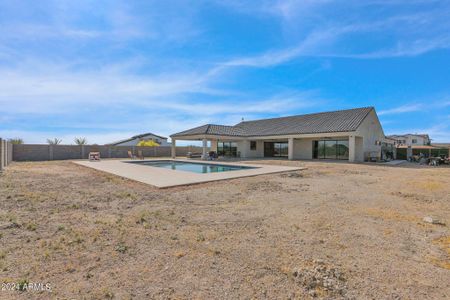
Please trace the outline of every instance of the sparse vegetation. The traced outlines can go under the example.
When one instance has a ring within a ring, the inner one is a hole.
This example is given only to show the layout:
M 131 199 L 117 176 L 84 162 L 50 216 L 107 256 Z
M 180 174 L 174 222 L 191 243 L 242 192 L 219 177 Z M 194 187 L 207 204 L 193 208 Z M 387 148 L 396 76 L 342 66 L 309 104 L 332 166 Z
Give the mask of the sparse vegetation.
M 20 138 L 12 138 L 8 140 L 10 143 L 15 144 L 23 144 L 24 142 L 24 140 Z
M 19 291 L 25 291 L 27 286 L 28 286 L 29 282 L 27 279 L 22 279 L 18 281 L 18 287 Z
M 47 139 L 47 143 L 50 145 L 58 145 L 62 143 L 62 140 L 57 138 L 53 138 L 55 139 Z
M 36 231 L 37 227 L 38 226 L 34 223 L 28 223 L 26 227 L 27 230 L 32 231 Z
M 117 246 L 116 244 L 115 250 L 118 252 L 123 254 L 123 253 L 127 252 L 128 248 L 122 241 L 121 244 L 120 242 Z
M 83 137 L 76 137 L 74 140 L 75 144 L 78 145 L 87 145 L 88 141 L 87 142 L 87 138 Z

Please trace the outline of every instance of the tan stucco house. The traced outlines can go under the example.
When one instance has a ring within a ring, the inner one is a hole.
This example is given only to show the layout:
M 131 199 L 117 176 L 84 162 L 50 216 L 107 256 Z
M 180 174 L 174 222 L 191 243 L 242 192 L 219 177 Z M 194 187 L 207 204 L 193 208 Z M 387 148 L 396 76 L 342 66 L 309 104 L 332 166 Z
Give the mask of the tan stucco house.
M 292 116 L 241 122 L 233 126 L 207 124 L 171 135 L 172 143 L 172 157 L 175 157 L 176 140 L 203 140 L 203 157 L 207 156 L 209 141 L 211 151 L 216 151 L 219 155 L 246 158 L 283 157 L 290 159 L 332 159 L 347 160 L 351 162 L 360 162 L 373 157 L 381 158 L 381 144 L 386 141 L 384 133 L 374 107 L 352 109 Z

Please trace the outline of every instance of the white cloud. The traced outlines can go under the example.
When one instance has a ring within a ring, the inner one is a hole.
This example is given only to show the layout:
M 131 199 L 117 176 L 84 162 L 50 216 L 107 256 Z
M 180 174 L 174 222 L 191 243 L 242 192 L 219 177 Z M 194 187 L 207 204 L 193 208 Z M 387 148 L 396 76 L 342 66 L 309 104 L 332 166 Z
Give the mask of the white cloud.
M 274 51 L 269 51 L 265 53 L 258 55 L 246 57 L 232 59 L 221 64 L 221 67 L 236 67 L 240 66 L 253 67 L 266 67 L 278 65 L 292 60 L 300 56 L 314 55 L 314 51 L 318 45 L 323 44 L 331 43 L 335 36 L 339 35 L 339 33 L 346 29 L 341 29 L 339 30 L 333 30 L 317 32 L 312 33 L 300 43 L 296 46 L 291 48 Z
M 424 109 L 424 106 L 421 104 L 407 104 L 401 106 L 385 110 L 382 110 L 377 113 L 381 116 L 384 115 L 400 114 L 404 113 L 420 111 Z
M 291 111 L 312 107 L 324 103 L 316 91 L 286 91 L 258 96 L 217 90 L 213 87 L 217 78 L 206 71 L 202 73 L 183 73 L 155 76 L 131 74 L 134 64 L 125 62 L 96 70 L 73 70 L 72 65 L 56 65 L 51 63 L 27 61 L 24 65 L 20 65 L 13 68 L 0 70 L 0 107 L 1 119 L 10 129 L 3 129 L 0 134 L 7 137 L 22 137 L 28 142 L 43 142 L 50 137 L 62 138 L 66 142 L 76 136 L 86 136 L 89 140 L 101 143 L 126 137 L 148 131 L 167 136 L 173 133 L 206 123 L 237 123 L 241 117 L 247 117 L 269 114 L 285 114 Z M 38 133 L 34 127 L 42 129 Z M 197 100 L 196 95 L 204 97 Z M 99 135 L 95 132 L 106 132 Z
M 407 1 L 403 0 L 393 1 L 384 1 L 380 0 L 366 1 L 308 0 L 303 1 L 289 0 L 263 1 L 258 4 L 242 1 L 231 1 L 221 5 L 226 5 L 238 11 L 250 14 L 275 15 L 280 17 L 282 26 L 285 31 L 286 38 L 292 46 L 274 50 L 269 50 L 255 55 L 233 58 L 221 64 L 221 68 L 240 67 L 268 67 L 283 64 L 301 57 L 334 57 L 364 59 L 378 59 L 383 58 L 416 56 L 436 50 L 450 48 L 450 39 L 448 35 L 448 29 L 450 25 L 448 11 L 435 9 L 428 0 Z M 386 9 L 386 6 L 398 6 L 397 10 L 393 13 L 381 18 L 367 17 L 364 13 L 375 8 Z M 358 40 L 362 39 L 361 45 L 371 45 L 365 48 L 349 48 L 346 39 L 350 39 L 358 45 Z M 381 37 L 384 43 L 368 43 L 367 37 Z M 426 9 L 422 7 L 412 12 L 407 9 L 423 4 L 429 4 Z M 346 10 L 347 14 L 335 13 Z

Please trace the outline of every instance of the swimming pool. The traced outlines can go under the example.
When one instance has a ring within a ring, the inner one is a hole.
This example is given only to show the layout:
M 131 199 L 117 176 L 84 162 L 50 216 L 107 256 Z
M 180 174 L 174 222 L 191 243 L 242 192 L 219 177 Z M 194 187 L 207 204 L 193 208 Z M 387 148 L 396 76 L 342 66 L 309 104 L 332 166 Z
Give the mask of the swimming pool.
M 225 165 L 206 163 L 199 163 L 179 161 L 165 160 L 159 161 L 126 161 L 129 163 L 143 165 L 168 169 L 184 171 L 196 173 L 214 173 L 232 171 L 240 170 L 255 169 L 255 167 L 240 166 L 232 165 Z

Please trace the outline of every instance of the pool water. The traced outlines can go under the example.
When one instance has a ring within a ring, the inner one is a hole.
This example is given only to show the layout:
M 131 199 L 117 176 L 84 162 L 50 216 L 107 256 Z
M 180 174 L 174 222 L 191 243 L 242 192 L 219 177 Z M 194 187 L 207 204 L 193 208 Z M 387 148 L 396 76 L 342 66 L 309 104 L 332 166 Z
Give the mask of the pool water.
M 254 167 L 228 165 L 215 164 L 186 162 L 178 161 L 173 161 L 168 160 L 164 161 L 130 161 L 126 163 L 139 164 L 149 166 L 175 170 L 186 171 L 196 173 L 213 173 L 231 171 L 250 169 L 254 169 Z

